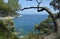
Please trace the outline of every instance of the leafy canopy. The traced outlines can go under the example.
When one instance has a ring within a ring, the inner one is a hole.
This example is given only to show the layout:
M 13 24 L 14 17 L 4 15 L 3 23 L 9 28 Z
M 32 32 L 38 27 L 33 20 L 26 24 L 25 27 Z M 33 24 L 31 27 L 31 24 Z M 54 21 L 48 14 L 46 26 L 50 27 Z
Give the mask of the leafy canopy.
M 20 7 L 18 3 L 18 0 L 8 0 L 8 3 L 6 3 L 2 0 L 0 0 L 0 15 L 1 13 L 0 17 L 3 16 L 1 17 L 8 16 L 15 16 L 20 15 L 15 12 L 18 11 Z
M 55 11 L 56 10 L 60 10 L 60 0 L 52 0 L 50 3 L 50 5 L 52 5 Z

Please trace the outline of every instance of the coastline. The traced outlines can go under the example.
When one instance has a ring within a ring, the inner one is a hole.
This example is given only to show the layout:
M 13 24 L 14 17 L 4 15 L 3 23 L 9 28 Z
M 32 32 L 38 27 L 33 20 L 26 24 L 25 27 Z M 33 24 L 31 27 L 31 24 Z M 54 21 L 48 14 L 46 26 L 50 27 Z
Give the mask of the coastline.
M 22 15 L 20 15 L 18 16 L 11 17 L 11 16 L 4 17 L 0 17 L 1 20 L 9 19 L 13 19 L 17 17 L 22 17 Z

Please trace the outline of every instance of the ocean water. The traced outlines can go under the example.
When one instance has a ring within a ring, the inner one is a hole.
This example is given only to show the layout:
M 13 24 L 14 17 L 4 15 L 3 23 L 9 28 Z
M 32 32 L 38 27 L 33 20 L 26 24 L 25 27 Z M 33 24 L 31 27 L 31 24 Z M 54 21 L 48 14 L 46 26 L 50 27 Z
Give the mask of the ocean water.
M 21 17 L 18 17 L 14 19 L 14 23 L 16 30 L 17 31 L 18 31 L 22 34 L 24 35 L 33 30 L 34 29 L 34 25 L 38 24 L 48 18 L 48 15 L 44 14 L 35 15 L 31 14 L 33 15 L 23 14 L 22 15 Z

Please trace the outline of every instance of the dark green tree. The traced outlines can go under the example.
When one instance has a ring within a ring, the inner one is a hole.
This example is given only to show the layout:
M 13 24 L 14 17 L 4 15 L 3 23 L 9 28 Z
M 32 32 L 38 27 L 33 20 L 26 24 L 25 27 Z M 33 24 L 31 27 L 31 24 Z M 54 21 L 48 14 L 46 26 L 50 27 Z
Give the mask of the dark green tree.
M 19 15 L 16 11 L 20 10 L 19 9 L 19 7 L 18 0 L 16 1 L 14 0 L 15 1 L 13 2 L 10 1 L 14 1 L 13 0 L 9 1 L 9 0 L 8 1 L 8 3 L 6 3 L 2 0 L 0 0 L 0 39 L 18 39 L 18 38 L 14 33 L 13 35 L 14 31 L 14 22 L 11 21 L 14 21 L 8 17 L 13 17 L 15 17 Z M 8 19 L 7 19 L 4 17 L 7 17 L 9 18 Z M 12 3 L 14 5 L 12 6 Z M 15 8 L 11 8 L 13 7 L 14 7 Z M 3 18 L 5 19 L 2 19 Z
M 39 31 L 40 34 L 47 34 L 45 35 L 51 34 L 54 30 L 54 25 L 51 18 L 49 16 L 49 18 L 43 21 L 39 24 L 35 26 L 35 29 Z
M 55 10 L 59 10 L 60 12 L 60 0 L 52 0 L 50 3 L 50 5 L 52 5 L 54 9 Z

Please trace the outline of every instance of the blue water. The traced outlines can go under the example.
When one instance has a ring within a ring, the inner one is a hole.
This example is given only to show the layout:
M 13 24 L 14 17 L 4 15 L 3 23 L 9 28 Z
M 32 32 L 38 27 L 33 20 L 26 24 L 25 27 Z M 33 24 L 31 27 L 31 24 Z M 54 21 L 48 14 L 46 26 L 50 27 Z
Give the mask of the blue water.
M 19 31 L 23 33 L 21 34 L 26 34 L 31 31 L 33 30 L 35 24 L 39 24 L 39 23 L 49 17 L 48 16 L 48 15 L 45 14 L 41 15 L 31 15 L 23 14 L 22 17 L 15 18 L 14 21 L 15 26 L 17 31 Z

